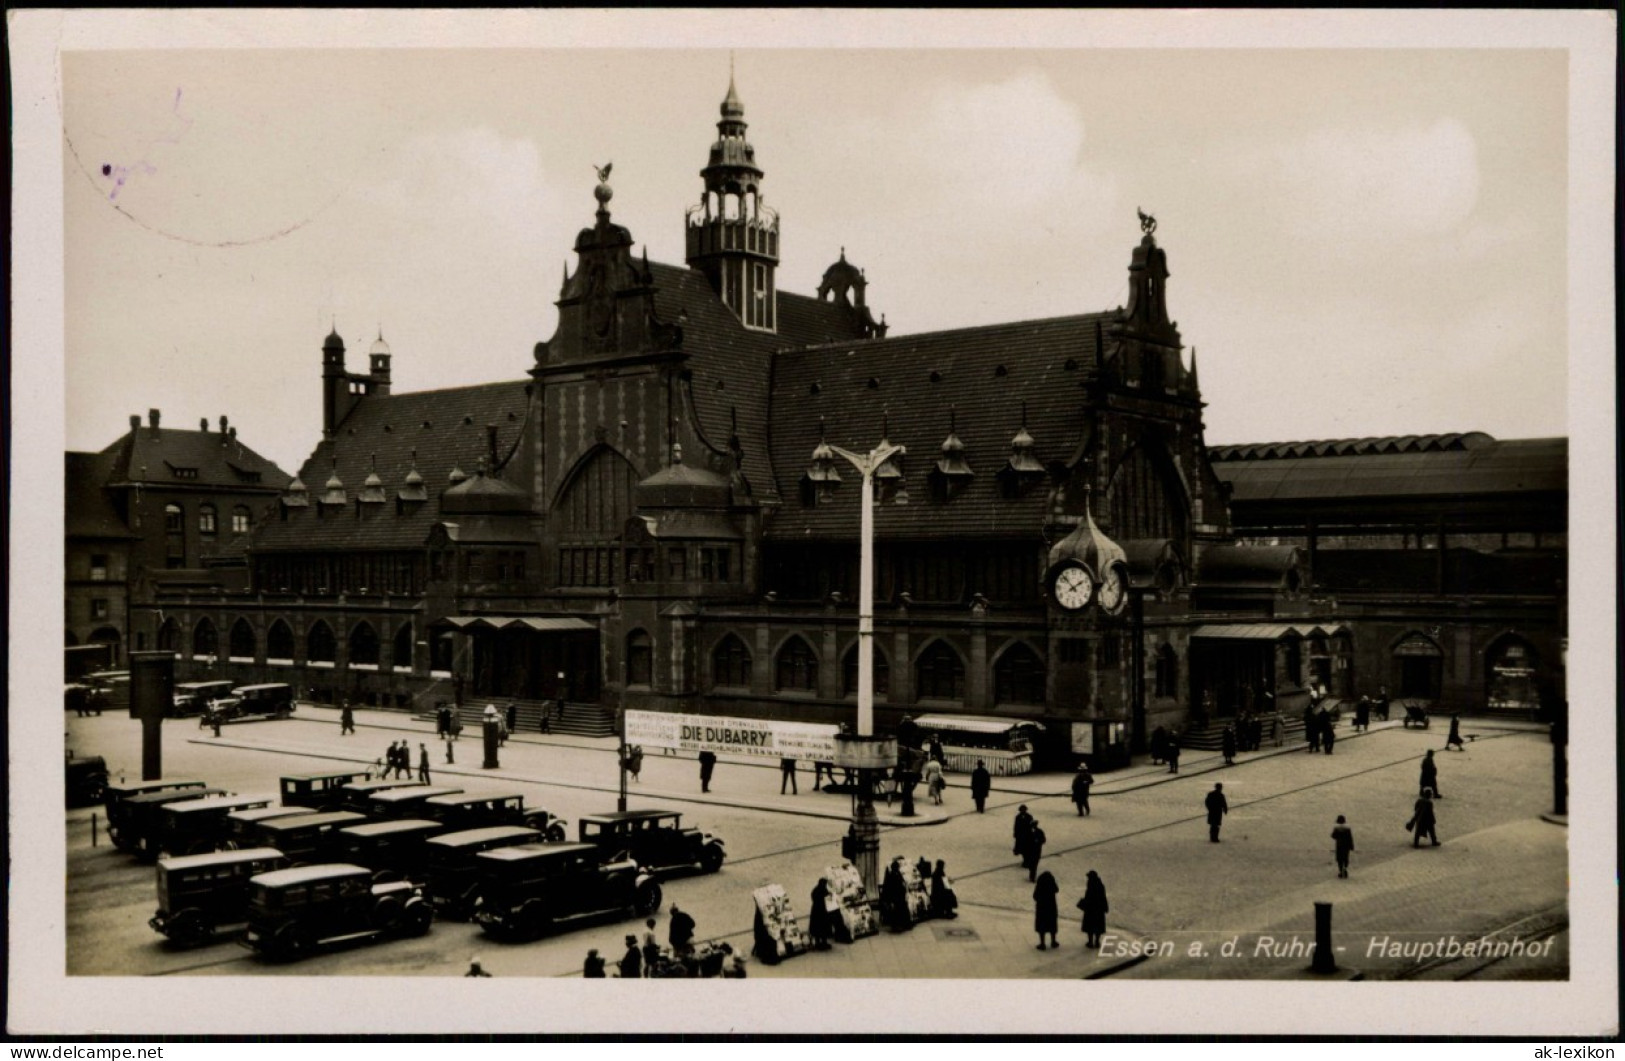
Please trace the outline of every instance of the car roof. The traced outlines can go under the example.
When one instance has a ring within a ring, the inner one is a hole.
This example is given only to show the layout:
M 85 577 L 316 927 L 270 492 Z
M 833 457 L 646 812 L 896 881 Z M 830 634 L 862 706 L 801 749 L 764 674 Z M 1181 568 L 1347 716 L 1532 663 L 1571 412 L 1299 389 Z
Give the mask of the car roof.
M 253 822 L 281 818 L 310 815 L 317 812 L 308 807 L 286 806 L 269 806 L 267 807 L 244 810 L 231 813 L 228 817 L 234 819 Z
M 268 872 L 254 877 L 252 882 L 267 887 L 279 887 L 337 878 L 363 876 L 370 878 L 372 870 L 346 863 L 333 863 L 302 866 Z
M 361 837 L 372 837 L 394 833 L 420 831 L 445 828 L 444 823 L 423 819 L 402 819 L 392 821 L 368 823 L 347 827 L 342 830 L 345 834 Z
M 255 691 L 263 689 L 268 689 L 279 688 L 291 690 L 291 686 L 287 683 L 261 683 L 257 684 L 236 686 L 234 691 Z
M 618 811 L 592 815 L 583 815 L 579 820 L 585 822 L 612 822 L 644 820 L 662 817 L 675 817 L 680 816 L 681 812 L 666 810 L 631 810 L 622 812 Z
M 189 788 L 170 790 L 147 791 L 129 797 L 123 802 L 139 804 L 157 804 L 172 801 L 179 801 L 193 799 L 201 799 L 207 796 L 228 794 L 224 789 L 206 788 Z
M 478 802 L 497 801 L 517 798 L 523 800 L 523 794 L 515 792 L 492 794 L 457 792 L 432 797 L 426 802 L 438 806 L 452 806 Z
M 132 796 L 167 789 L 207 788 L 207 782 L 194 779 L 183 780 L 154 780 L 107 786 L 107 792 L 127 794 Z
M 527 843 L 496 848 L 489 851 L 482 852 L 476 857 L 496 862 L 512 862 L 525 861 L 546 857 L 565 857 L 573 854 L 590 853 L 596 854 L 598 849 L 594 845 L 577 843 Z
M 181 857 L 160 859 L 157 864 L 160 869 L 169 871 L 186 869 L 219 864 L 231 864 L 283 857 L 282 851 L 267 846 L 247 849 L 215 852 Z
M 271 796 L 247 796 L 227 795 L 209 797 L 195 800 L 183 801 L 172 807 L 168 808 L 171 813 L 191 813 L 210 810 L 245 808 L 250 804 L 257 803 L 272 804 L 277 797 Z
M 372 801 L 387 804 L 404 800 L 456 794 L 464 791 L 459 788 L 440 786 L 417 786 L 415 787 L 405 787 L 381 791 L 371 796 Z
M 265 828 L 278 831 L 330 823 L 360 821 L 365 819 L 365 815 L 350 811 L 334 811 L 307 814 L 270 820 L 263 823 Z
M 193 690 L 211 687 L 225 686 L 230 687 L 235 684 L 228 680 L 212 680 L 208 681 L 202 681 L 177 683 L 173 686 L 176 691 L 185 690 Z
M 540 833 L 536 830 L 518 826 L 493 826 L 476 829 L 460 831 L 430 838 L 427 842 L 447 847 L 463 847 L 488 841 L 525 835 L 540 838 Z
M 355 779 L 363 776 L 364 770 L 355 770 L 353 771 L 340 771 L 325 773 L 309 773 L 282 775 L 281 780 L 285 781 L 296 780 L 316 780 L 342 778 Z
M 391 788 L 406 787 L 421 787 L 421 782 L 413 780 L 375 778 L 353 781 L 342 787 L 346 790 L 353 790 L 361 793 L 380 791 Z

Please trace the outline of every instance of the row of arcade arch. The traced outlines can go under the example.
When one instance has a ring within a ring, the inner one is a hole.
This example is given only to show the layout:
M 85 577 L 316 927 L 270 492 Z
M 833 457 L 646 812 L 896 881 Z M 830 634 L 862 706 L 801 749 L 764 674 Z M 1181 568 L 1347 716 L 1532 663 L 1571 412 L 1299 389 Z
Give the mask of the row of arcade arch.
M 225 657 L 232 660 L 251 661 L 259 660 L 260 638 L 246 618 L 237 618 L 228 628 L 224 640 L 213 618 L 203 616 L 186 633 L 180 623 L 172 616 L 161 625 L 158 636 L 158 650 L 211 659 Z M 300 640 L 287 620 L 278 618 L 269 625 L 264 638 L 264 659 L 269 661 L 337 664 L 339 640 L 333 626 L 323 619 L 313 620 L 303 634 L 303 653 L 295 652 Z M 383 642 L 376 626 L 364 618 L 352 624 L 346 634 L 346 663 L 351 666 L 375 667 L 381 665 Z M 397 627 L 391 636 L 391 665 L 398 669 L 410 669 L 413 657 L 413 624 L 408 620 Z

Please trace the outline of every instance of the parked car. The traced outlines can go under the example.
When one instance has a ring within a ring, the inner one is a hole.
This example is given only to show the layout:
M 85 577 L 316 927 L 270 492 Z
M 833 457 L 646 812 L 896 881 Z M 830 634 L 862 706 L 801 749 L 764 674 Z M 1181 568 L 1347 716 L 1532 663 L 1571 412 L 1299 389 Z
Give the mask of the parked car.
M 174 687 L 170 717 L 186 717 L 205 714 L 210 702 L 227 698 L 232 695 L 233 683 L 225 680 L 178 683 Z
M 342 786 L 339 793 L 339 804 L 342 809 L 362 812 L 366 812 L 370 806 L 370 799 L 373 794 L 395 788 L 408 787 L 417 787 L 420 783 L 413 779 L 391 779 L 378 778 L 352 781 Z
M 434 836 L 425 841 L 423 870 L 428 895 L 437 915 L 462 920 L 472 916 L 478 893 L 476 858 L 480 853 L 502 847 L 541 841 L 543 837 L 537 830 L 516 826 L 494 826 Z
M 278 819 L 307 815 L 315 812 L 309 808 L 298 806 L 268 806 L 263 808 L 231 812 L 227 813 L 228 835 L 222 846 L 229 849 L 245 849 L 259 846 L 263 838 L 260 831 L 260 823 Z
M 280 778 L 281 801 L 286 806 L 297 806 L 320 810 L 338 810 L 343 806 L 344 787 L 362 777 L 362 772 L 356 771 L 286 775 Z
M 601 849 L 590 844 L 548 843 L 511 846 L 483 852 L 475 858 L 480 891 L 475 918 L 483 931 L 497 939 L 522 940 L 536 939 L 569 922 L 617 915 L 644 917 L 658 910 L 662 896 L 660 884 L 630 859 L 604 861 Z
M 434 915 L 419 886 L 404 880 L 374 884 L 371 871 L 365 867 L 339 863 L 287 868 L 258 875 L 249 880 L 248 915 L 244 944 L 273 960 L 292 960 L 306 956 L 320 946 L 340 942 L 358 942 L 419 935 L 429 931 Z
M 439 796 L 459 794 L 464 790 L 458 787 L 418 785 L 397 787 L 375 793 L 368 800 L 367 813 L 374 818 L 416 817 L 421 806 L 426 800 Z
M 109 670 L 93 672 L 82 677 L 79 681 L 88 687 L 86 698 L 88 710 L 100 715 L 104 711 L 128 711 L 130 704 L 130 672 L 126 670 Z
M 514 825 L 537 829 L 550 841 L 562 842 L 567 839 L 568 824 L 565 819 L 553 816 L 547 810 L 537 807 L 525 808 L 523 795 L 513 793 L 491 794 L 459 793 L 435 796 L 425 800 L 417 809 L 419 813 L 443 822 L 455 829 L 469 829 L 493 825 Z
M 204 722 L 211 724 L 215 721 L 226 722 L 240 719 L 263 718 L 285 719 L 291 716 L 295 709 L 292 687 L 285 683 L 269 683 L 237 687 L 232 690 L 230 696 L 212 701 L 205 711 Z
M 347 862 L 365 866 L 373 871 L 375 881 L 406 879 L 422 882 L 424 878 L 425 842 L 431 837 L 445 832 L 447 827 L 436 820 L 407 818 L 395 820 L 358 824 L 341 829 L 336 856 Z
M 110 773 L 102 756 L 77 757 L 69 750 L 65 764 L 65 790 L 66 806 L 70 808 L 95 805 L 103 800 Z
M 714 872 L 719 871 L 725 859 L 724 841 L 713 834 L 682 826 L 680 813 L 662 810 L 638 810 L 581 817 L 578 828 L 578 840 L 601 848 L 607 857 L 626 856 L 636 860 L 639 866 L 662 878 L 687 870 Z
M 193 855 L 214 852 L 231 838 L 230 813 L 269 808 L 274 797 L 226 795 L 172 803 L 161 808 L 155 828 L 144 837 L 144 854 Z
M 148 925 L 180 946 L 197 946 L 222 934 L 237 931 L 246 926 L 248 882 L 252 876 L 284 868 L 287 863 L 281 852 L 270 847 L 159 859 L 156 869 L 158 908 Z
M 132 852 L 148 858 L 155 857 L 158 851 L 154 843 L 159 826 L 160 813 L 163 807 L 175 803 L 231 794 L 222 789 L 204 787 L 166 788 L 132 795 L 109 807 L 108 833 L 115 846 L 122 851 Z M 119 811 L 115 820 L 115 807 Z
M 207 788 L 206 781 L 192 779 L 156 780 L 114 784 L 110 782 L 105 785 L 102 796 L 109 834 L 116 846 L 124 847 L 117 837 L 130 817 L 130 810 L 124 806 L 128 800 L 138 795 L 164 791 L 176 791 Z
M 257 823 L 259 845 L 275 847 L 283 852 L 294 865 L 325 862 L 337 856 L 341 828 L 365 822 L 365 816 L 357 812 L 337 811 L 274 818 Z

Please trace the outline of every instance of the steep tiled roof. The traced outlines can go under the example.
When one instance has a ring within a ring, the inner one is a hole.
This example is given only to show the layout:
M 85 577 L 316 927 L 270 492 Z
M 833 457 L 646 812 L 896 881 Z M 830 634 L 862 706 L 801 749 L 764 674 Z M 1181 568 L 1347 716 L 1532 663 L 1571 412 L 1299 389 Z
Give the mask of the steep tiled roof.
M 110 482 L 121 483 L 185 484 L 238 489 L 279 490 L 289 482 L 289 476 L 268 459 L 260 456 L 233 436 L 219 432 L 136 426 L 101 452 L 113 459 Z
M 662 319 L 683 327 L 683 348 L 689 356 L 690 389 L 701 435 L 716 449 L 726 451 L 735 423 L 743 452 L 743 470 L 757 499 L 773 494 L 774 480 L 766 441 L 771 354 L 777 349 L 855 335 L 853 321 L 841 306 L 783 292 L 778 293 L 779 333 L 747 330 L 712 290 L 703 273 L 688 268 L 650 262 L 656 288 L 656 310 Z
M 498 457 L 506 457 L 525 427 L 527 407 L 526 382 L 520 381 L 362 398 L 330 439 L 319 443 L 298 474 L 310 492 L 311 505 L 290 511 L 288 520 L 266 520 L 256 530 L 253 547 L 257 551 L 327 549 L 393 549 L 421 547 L 439 515 L 438 497 L 447 487 L 453 466 L 471 475 L 488 452 L 486 424 L 496 424 Z M 413 464 L 413 450 L 429 499 L 398 515 L 395 498 Z M 318 518 L 316 505 L 336 467 L 350 504 L 341 514 L 330 510 Z M 375 465 L 388 499 L 386 504 L 364 506 L 358 518 L 355 498 Z M 505 478 L 522 487 L 526 479 L 518 456 Z
M 1365 456 L 1407 453 L 1455 452 L 1495 445 L 1495 440 L 1486 433 L 1475 432 L 1409 436 L 1368 437 L 1327 440 L 1221 445 L 1209 449 L 1210 462 L 1219 462 L 1331 456 Z
M 1233 485 L 1232 503 L 1266 502 L 1335 501 L 1371 497 L 1453 497 L 1488 494 L 1566 492 L 1568 475 L 1566 438 L 1498 441 L 1477 432 L 1461 436 L 1416 436 L 1405 439 L 1352 440 L 1369 444 L 1338 448 L 1338 443 L 1285 443 L 1216 447 L 1212 450 L 1214 474 Z M 1470 445 L 1437 445 L 1439 439 L 1472 440 Z M 1334 447 L 1317 456 L 1315 446 Z
M 65 535 L 70 538 L 138 538 L 120 517 L 104 487 L 112 466 L 110 454 L 67 452 L 65 466 Z
M 1116 315 L 1108 313 L 1011 323 L 781 352 L 775 359 L 771 420 L 773 462 L 784 501 L 768 532 L 775 539 L 849 539 L 856 536 L 859 523 L 857 473 L 843 461 L 838 464 L 844 482 L 831 501 L 809 509 L 800 504 L 798 485 L 818 441 L 822 416 L 829 443 L 865 453 L 880 441 L 883 411 L 889 421 L 889 440 L 908 447 L 904 465 L 910 497 L 908 505 L 884 504 L 876 506 L 877 534 L 923 539 L 1028 536 L 1037 532 L 1045 519 L 1046 482 L 1017 500 L 1003 498 L 998 473 L 1010 459 L 1012 440 L 1025 420 L 1039 462 L 1070 460 L 1082 440 L 1080 382 L 1094 374 L 1101 331 Z M 947 503 L 933 503 L 928 481 L 950 429 L 950 405 L 955 406 L 954 430 L 964 445 L 963 457 L 976 475 Z

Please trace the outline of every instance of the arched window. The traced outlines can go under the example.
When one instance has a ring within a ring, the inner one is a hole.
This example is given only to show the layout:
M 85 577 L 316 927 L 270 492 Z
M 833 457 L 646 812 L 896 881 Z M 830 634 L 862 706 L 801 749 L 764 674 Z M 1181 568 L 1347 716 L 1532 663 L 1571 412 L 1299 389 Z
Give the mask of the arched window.
M 397 670 L 410 670 L 412 666 L 413 640 L 413 628 L 411 622 L 405 622 L 398 627 L 393 637 L 393 667 Z
M 614 538 L 619 536 L 632 509 L 632 493 L 637 480 L 636 470 L 627 459 L 608 447 L 603 447 L 579 466 L 564 490 L 555 509 L 562 522 L 561 530 Z
M 715 686 L 746 687 L 750 685 L 752 667 L 750 654 L 741 640 L 735 635 L 729 634 L 718 645 L 712 655 L 713 679 Z
M 179 623 L 171 616 L 163 622 L 158 632 L 157 645 L 159 651 L 179 652 L 181 632 Z
M 251 524 L 250 511 L 247 506 L 236 505 L 232 513 L 232 534 L 245 534 L 250 530 Z
M 379 639 L 376 631 L 370 623 L 361 620 L 352 629 L 349 639 L 349 661 L 350 665 L 377 666 L 379 662 Z
M 252 628 L 244 618 L 238 618 L 232 625 L 229 635 L 229 657 L 252 660 L 256 652 L 256 639 Z
M 1046 668 L 1044 662 L 1033 649 L 1023 643 L 1018 643 L 1003 652 L 995 666 L 995 702 L 1002 704 L 1044 704 Z
M 184 534 L 184 512 L 179 505 L 171 503 L 166 505 L 164 509 L 165 519 L 165 529 L 167 534 Z
M 307 635 L 307 661 L 314 663 L 334 664 L 336 658 L 336 639 L 332 630 L 324 620 L 318 620 L 310 629 Z
M 918 657 L 916 665 L 916 687 L 918 699 L 963 701 L 965 694 L 965 679 L 963 662 L 957 652 L 945 641 L 938 640 L 931 643 Z
M 873 693 L 876 697 L 886 697 L 889 692 L 889 660 L 884 652 L 876 645 L 873 649 L 873 673 L 872 677 Z M 855 642 L 849 649 L 843 659 L 843 696 L 855 696 L 858 691 L 858 646 Z
M 1155 697 L 1173 697 L 1177 696 L 1178 672 L 1178 658 L 1172 646 L 1165 643 L 1157 650 L 1155 664 Z
M 291 628 L 284 620 L 278 619 L 271 626 L 267 635 L 267 656 L 269 660 L 274 660 L 292 662 L 294 655 L 294 638 Z
M 199 506 L 199 532 L 204 535 L 215 535 L 217 531 L 217 511 L 214 505 L 209 503 L 205 503 Z
M 218 653 L 218 638 L 217 631 L 211 620 L 205 618 L 198 623 L 193 632 L 193 646 L 192 650 L 195 657 L 215 657 Z
M 186 563 L 186 550 L 185 513 L 178 504 L 170 503 L 164 507 L 165 529 L 165 567 L 171 569 L 185 568 Z
M 818 659 L 811 647 L 803 638 L 797 636 L 791 638 L 781 649 L 775 661 L 775 688 L 780 691 L 805 692 L 817 692 Z
M 631 685 L 650 685 L 652 681 L 652 639 L 645 630 L 634 630 L 628 637 L 626 648 L 627 682 Z

